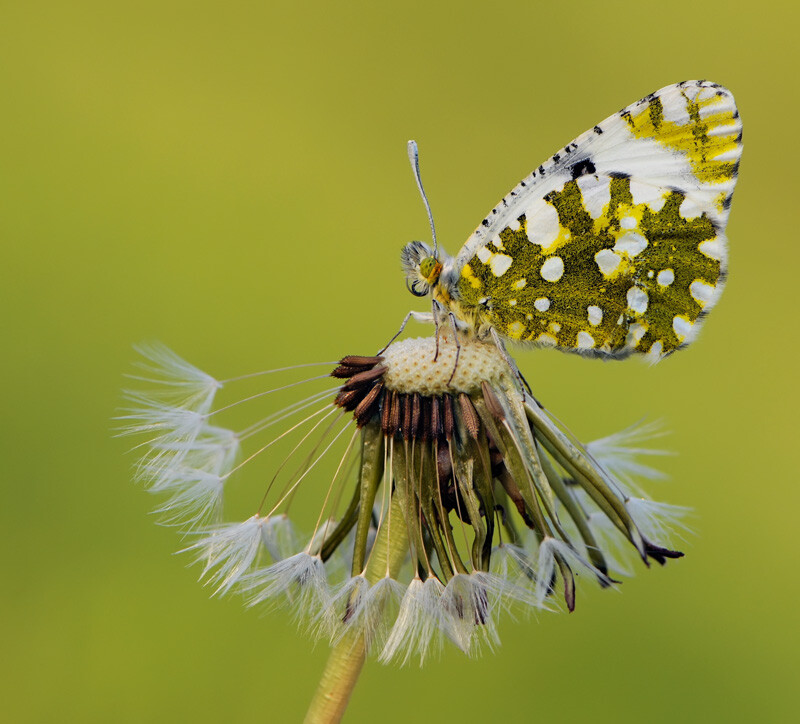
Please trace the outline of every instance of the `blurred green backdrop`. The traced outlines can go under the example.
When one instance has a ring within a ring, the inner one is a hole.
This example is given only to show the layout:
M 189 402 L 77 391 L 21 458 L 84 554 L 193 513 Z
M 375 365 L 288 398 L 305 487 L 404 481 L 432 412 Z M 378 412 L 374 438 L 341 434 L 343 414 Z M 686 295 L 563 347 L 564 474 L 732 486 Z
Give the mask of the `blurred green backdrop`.
M 284 613 L 262 617 L 231 600 L 210 600 L 184 559 L 170 554 L 181 545 L 174 531 L 153 525 L 151 497 L 129 482 L 128 441 L 111 438 L 111 421 L 137 340 L 158 339 L 218 377 L 373 350 L 381 346 L 413 303 L 399 272 L 398 252 L 405 241 L 430 235 L 406 158 L 405 141 L 416 137 L 440 236 L 452 254 L 499 198 L 558 147 L 615 110 L 668 83 L 695 77 L 714 79 L 735 91 L 745 126 L 745 154 L 729 229 L 732 253 L 729 287 L 696 345 L 660 365 L 594 362 L 550 352 L 520 351 L 516 357 L 540 397 L 583 438 L 603 435 L 646 416 L 666 419 L 675 456 L 664 461 L 673 481 L 657 484 L 656 497 L 694 507 L 686 558 L 662 569 L 642 570 L 617 593 L 584 587 L 574 615 L 541 615 L 538 621 L 503 621 L 501 650 L 473 661 L 452 649 L 420 670 L 369 663 L 351 705 L 348 721 L 546 721 L 553 717 L 600 722 L 789 721 L 796 706 L 799 489 L 793 452 L 797 437 L 797 278 L 800 255 L 792 209 L 797 207 L 796 85 L 798 12 L 791 3 L 627 3 L 243 2 L 30 2 L 4 2 L 0 14 L 0 199 L 3 407 L 1 437 L 3 582 L 0 588 L 0 719 L 11 722 L 299 721 L 328 652 L 297 633 Z

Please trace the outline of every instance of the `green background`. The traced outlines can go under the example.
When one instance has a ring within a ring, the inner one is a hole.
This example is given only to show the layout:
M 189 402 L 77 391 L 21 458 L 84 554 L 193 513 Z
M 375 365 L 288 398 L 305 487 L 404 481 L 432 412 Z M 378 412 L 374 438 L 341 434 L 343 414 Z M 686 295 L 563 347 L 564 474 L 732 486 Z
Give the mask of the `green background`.
M 734 90 L 744 122 L 745 152 L 729 227 L 731 262 L 728 289 L 695 345 L 655 367 L 634 361 L 604 364 L 552 352 L 518 351 L 516 357 L 539 397 L 583 439 L 606 434 L 646 416 L 665 419 L 676 456 L 663 460 L 672 481 L 655 485 L 655 497 L 694 507 L 686 558 L 661 569 L 641 570 L 617 592 L 583 588 L 576 613 L 501 623 L 502 648 L 474 661 L 449 648 L 440 660 L 400 669 L 369 662 L 352 702 L 347 721 L 568 721 L 619 722 L 789 721 L 796 706 L 798 562 L 797 398 L 798 160 L 797 26 L 800 14 L 787 3 L 605 2 L 405 3 L 6 2 L 0 11 L 0 187 L 2 380 L 0 548 L 2 552 L 0 718 L 15 722 L 299 721 L 328 653 L 295 631 L 287 614 L 246 612 L 237 599 L 211 600 L 181 556 L 175 531 L 153 525 L 153 499 L 130 482 L 128 441 L 111 438 L 111 422 L 136 341 L 157 338 L 218 377 L 375 350 L 391 335 L 408 308 L 426 309 L 405 291 L 398 254 L 405 241 L 430 235 L 404 151 L 409 136 L 419 140 L 425 181 L 444 246 L 453 254 L 487 211 L 524 175 L 581 131 L 652 90 L 688 78 L 710 78 Z

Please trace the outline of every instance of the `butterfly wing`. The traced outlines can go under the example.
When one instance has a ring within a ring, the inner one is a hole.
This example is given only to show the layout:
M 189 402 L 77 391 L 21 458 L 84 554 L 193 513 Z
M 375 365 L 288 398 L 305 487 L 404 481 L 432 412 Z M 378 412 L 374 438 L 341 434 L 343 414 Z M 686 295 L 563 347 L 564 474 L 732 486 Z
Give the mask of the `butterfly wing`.
M 624 356 L 632 352 L 649 353 L 655 360 L 692 340 L 703 317 L 720 296 L 725 277 L 727 247 L 724 233 L 741 155 L 741 124 L 731 92 L 708 81 L 688 81 L 661 89 L 613 115 L 566 146 L 510 192 L 472 234 L 447 271 L 462 306 L 481 322 L 493 326 L 502 336 L 600 356 Z

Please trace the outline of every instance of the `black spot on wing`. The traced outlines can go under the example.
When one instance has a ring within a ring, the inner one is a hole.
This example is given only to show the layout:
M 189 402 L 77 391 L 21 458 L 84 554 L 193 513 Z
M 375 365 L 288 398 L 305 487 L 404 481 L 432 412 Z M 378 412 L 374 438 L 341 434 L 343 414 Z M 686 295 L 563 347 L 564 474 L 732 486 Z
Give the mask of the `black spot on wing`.
M 543 166 L 538 167 L 538 171 L 540 175 L 544 175 L 545 174 L 545 170 Z
M 558 163 L 560 159 L 560 155 L 557 153 L 553 155 L 552 159 L 554 163 Z
M 732 203 L 733 195 L 734 194 L 730 194 L 723 200 L 722 205 L 723 209 L 728 210 L 730 209 Z
M 591 159 L 588 158 L 571 165 L 571 178 L 574 180 L 581 176 L 595 174 L 596 169 Z
M 603 133 L 603 129 L 600 126 L 596 125 L 595 127 L 594 125 L 593 131 L 598 135 Z

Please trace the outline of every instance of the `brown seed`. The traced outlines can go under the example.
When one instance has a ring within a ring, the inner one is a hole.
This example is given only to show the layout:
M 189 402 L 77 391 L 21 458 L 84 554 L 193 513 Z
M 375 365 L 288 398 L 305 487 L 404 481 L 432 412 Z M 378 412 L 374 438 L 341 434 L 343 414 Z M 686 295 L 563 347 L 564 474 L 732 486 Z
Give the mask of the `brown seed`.
M 469 398 L 465 393 L 460 393 L 459 398 L 460 406 L 467 431 L 473 439 L 477 440 L 480 432 L 480 421 L 477 412 Z
M 403 407 L 403 417 L 402 430 L 404 440 L 409 440 L 411 436 L 412 406 L 410 397 L 406 394 L 402 395 Z
M 349 355 L 344 357 L 340 360 L 340 364 L 343 365 L 361 367 L 371 367 L 383 361 L 383 356 L 373 356 L 371 357 L 367 356 Z
M 340 390 L 334 402 L 334 404 L 348 411 L 352 411 L 357 405 L 363 393 L 359 390 L 350 390 L 340 389 Z
M 434 439 L 438 439 L 442 433 L 442 425 L 440 403 L 440 397 L 432 397 L 430 406 L 431 410 L 431 417 L 430 421 L 431 437 Z
M 425 442 L 429 441 L 432 437 L 431 421 L 433 400 L 436 398 L 424 397 L 422 399 L 422 440 Z
M 391 435 L 397 435 L 400 431 L 400 419 L 401 405 L 398 393 L 392 390 L 391 397 L 390 425 Z
M 381 398 L 381 427 L 385 436 L 390 436 L 393 432 L 391 424 L 391 402 L 393 393 L 385 392 Z
M 385 367 L 378 366 L 353 375 L 344 385 L 342 389 L 351 389 L 358 386 L 367 384 L 383 375 L 385 371 Z
M 453 434 L 455 426 L 452 397 L 448 395 L 443 395 L 444 411 L 444 430 L 445 438 L 449 441 L 453 439 Z
M 418 434 L 420 429 L 421 417 L 421 398 L 419 393 L 415 392 L 412 397 L 412 408 L 411 431 L 411 435 L 415 438 Z
M 355 409 L 354 414 L 360 428 L 369 421 L 372 415 L 372 409 L 376 402 L 383 388 L 382 382 L 377 382 L 361 401 Z

